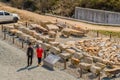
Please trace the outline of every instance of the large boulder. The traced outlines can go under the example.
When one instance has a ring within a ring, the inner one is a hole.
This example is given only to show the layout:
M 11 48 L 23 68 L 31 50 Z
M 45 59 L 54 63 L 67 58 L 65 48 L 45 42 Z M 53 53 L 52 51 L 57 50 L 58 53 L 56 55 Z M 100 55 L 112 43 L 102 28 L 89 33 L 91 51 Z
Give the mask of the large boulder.
M 44 50 L 49 50 L 51 46 L 51 45 L 46 43 L 42 43 L 41 46 Z
M 77 52 L 72 56 L 75 58 L 79 59 L 79 60 L 83 58 L 84 57 L 82 53 L 78 52 Z
M 48 32 L 48 30 L 40 25 L 36 24 L 32 24 L 30 25 L 32 29 L 37 31 L 38 32 L 45 34 L 49 33 Z
M 50 45 L 55 46 L 57 47 L 60 43 L 59 42 L 55 42 L 51 41 L 53 42 L 49 42 Z
M 22 33 L 24 32 L 18 31 L 15 33 L 15 36 L 20 37 L 20 35 L 24 34 Z
M 56 38 L 56 35 L 57 33 L 53 31 L 49 31 L 48 34 L 50 38 Z
M 59 27 L 55 25 L 51 24 L 50 24 L 46 25 L 46 26 L 49 31 L 54 31 L 55 32 L 59 31 Z
M 5 31 L 10 32 L 10 30 L 14 29 L 14 26 L 8 25 L 4 25 L 3 28 Z
M 66 28 L 64 28 L 61 33 L 62 33 L 63 36 L 65 36 L 69 37 L 71 35 L 80 37 L 78 36 L 84 36 L 85 33 L 83 31 L 79 31 L 74 29 Z
M 110 69 L 111 68 L 108 68 L 104 69 L 104 71 L 108 78 L 109 77 L 110 78 L 120 73 L 120 67 L 118 66 L 115 67 Z
M 97 75 L 100 74 L 100 73 L 102 69 L 101 68 L 94 65 L 93 64 L 90 68 L 90 71 L 95 74 Z
M 61 31 L 61 35 L 65 37 L 69 37 L 71 34 L 71 29 L 67 28 L 65 28 Z
M 93 58 L 91 57 L 84 57 L 83 60 L 83 62 L 91 64 L 93 63 Z
M 37 39 L 36 44 L 37 44 L 41 45 L 43 42 L 44 41 L 38 40 Z
M 71 46 L 69 47 L 74 47 L 76 42 L 74 41 L 68 41 L 64 44 Z
M 14 35 L 20 31 L 16 29 L 11 29 L 10 32 L 13 36 Z
M 66 49 L 65 51 L 71 55 L 72 57 L 74 55 L 76 51 L 72 49 Z
M 90 70 L 90 67 L 93 65 L 88 63 L 83 63 L 83 62 L 79 64 L 81 69 L 82 69 L 86 71 Z
M 76 58 L 71 58 L 71 64 L 77 67 L 78 65 L 79 67 L 80 60 Z
M 99 57 L 95 56 L 93 56 L 93 60 L 94 62 L 98 62 L 103 63 L 103 59 Z
M 31 36 L 28 38 L 28 41 L 32 43 L 33 44 L 34 44 L 38 41 L 36 39 Z
M 101 68 L 102 69 L 103 69 L 107 66 L 105 64 L 98 62 L 94 65 Z
M 68 53 L 60 53 L 60 55 L 59 56 L 64 59 L 65 59 L 65 60 L 70 58 L 70 54 Z
M 59 44 L 58 47 L 63 51 L 69 47 L 68 45 L 63 44 Z
M 59 48 L 52 46 L 49 51 L 52 53 L 58 55 L 56 54 L 60 54 L 61 50 Z
M 52 41 L 52 42 L 55 41 L 55 38 L 51 38 L 47 36 L 46 35 L 44 42 L 48 43 Z

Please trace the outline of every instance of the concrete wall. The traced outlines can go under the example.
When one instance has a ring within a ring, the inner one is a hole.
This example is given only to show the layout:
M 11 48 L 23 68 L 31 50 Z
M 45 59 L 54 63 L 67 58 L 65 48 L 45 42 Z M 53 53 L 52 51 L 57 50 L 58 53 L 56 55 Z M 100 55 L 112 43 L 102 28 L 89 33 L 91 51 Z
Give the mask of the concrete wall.
M 105 24 L 109 24 L 112 25 L 110 24 L 115 25 L 113 24 L 117 25 L 116 24 L 119 25 L 120 25 L 120 13 L 107 11 L 101 10 L 90 9 L 86 8 L 76 7 L 75 12 L 75 18 L 78 19 L 92 22 Z

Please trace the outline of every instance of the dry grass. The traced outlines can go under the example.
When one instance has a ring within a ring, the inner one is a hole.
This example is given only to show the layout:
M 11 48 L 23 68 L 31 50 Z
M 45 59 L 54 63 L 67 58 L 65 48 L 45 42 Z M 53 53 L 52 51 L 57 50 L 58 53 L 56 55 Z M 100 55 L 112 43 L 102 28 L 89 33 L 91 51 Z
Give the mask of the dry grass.
M 47 16 L 43 15 L 41 15 L 31 12 L 24 10 L 17 9 L 6 5 L 2 3 L 0 3 L 0 10 L 6 10 L 10 12 L 13 12 L 19 14 L 21 18 L 21 21 L 30 21 L 31 22 L 40 24 L 42 20 L 43 21 L 47 21 L 55 23 L 56 19 L 62 22 L 70 23 L 70 24 L 79 26 L 84 29 L 87 28 L 87 29 L 98 30 L 103 30 L 112 31 L 119 32 L 120 31 L 120 27 L 118 26 L 119 27 L 107 26 L 94 25 L 86 23 L 74 21 L 62 19 L 54 17 Z

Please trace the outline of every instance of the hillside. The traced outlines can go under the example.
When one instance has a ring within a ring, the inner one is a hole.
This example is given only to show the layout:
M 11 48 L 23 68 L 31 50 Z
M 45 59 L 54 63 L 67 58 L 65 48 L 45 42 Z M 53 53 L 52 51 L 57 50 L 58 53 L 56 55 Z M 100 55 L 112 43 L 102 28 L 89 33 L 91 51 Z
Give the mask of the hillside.
M 59 15 L 70 17 L 73 17 L 75 8 L 76 6 L 79 7 L 88 8 L 99 9 L 104 10 L 115 11 L 120 12 L 120 0 L 0 0 L 1 1 L 7 3 L 12 5 L 10 6 L 13 6 L 17 8 L 23 9 L 36 12 L 39 13 L 50 13 L 54 14 Z
M 120 27 L 118 26 L 119 27 L 110 26 L 106 26 L 94 25 L 86 23 L 74 21 L 62 19 L 54 17 L 53 17 L 42 15 L 37 14 L 29 11 L 23 10 L 8 6 L 6 4 L 0 3 L 0 10 L 7 10 L 7 11 L 16 13 L 20 15 L 21 19 L 21 21 L 31 21 L 31 22 L 40 24 L 41 21 L 46 21 L 55 22 L 57 18 L 58 22 L 59 21 L 65 22 L 70 24 L 80 26 L 82 28 L 86 28 L 87 26 L 88 29 L 99 30 L 105 30 L 114 31 L 118 31 L 119 32 L 120 31 Z

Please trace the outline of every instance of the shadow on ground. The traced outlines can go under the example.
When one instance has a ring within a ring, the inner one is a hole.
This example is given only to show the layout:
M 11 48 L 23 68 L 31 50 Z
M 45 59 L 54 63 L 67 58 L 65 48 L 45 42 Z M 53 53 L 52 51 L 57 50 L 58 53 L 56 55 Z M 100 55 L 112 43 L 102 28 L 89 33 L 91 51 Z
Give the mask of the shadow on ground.
M 43 65 L 42 67 L 50 71 L 54 71 L 54 69 L 50 68 L 47 66 Z
M 28 67 L 26 66 L 19 69 L 16 71 L 18 72 L 26 70 L 31 70 L 37 68 L 39 66 L 35 65 L 37 66 L 30 66 Z
M 36 68 L 40 66 L 37 65 L 35 66 L 29 67 L 28 70 L 31 70 Z
M 17 70 L 17 72 L 19 72 L 27 69 L 29 67 L 26 66 L 24 67 L 23 67 Z

